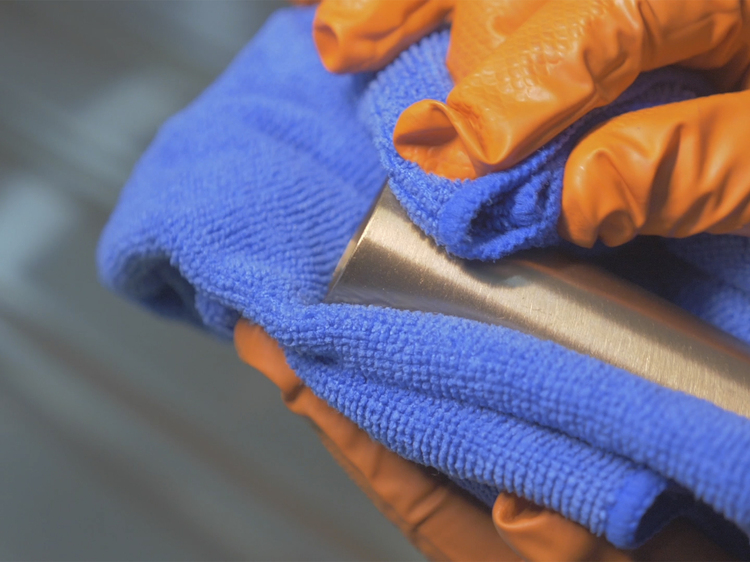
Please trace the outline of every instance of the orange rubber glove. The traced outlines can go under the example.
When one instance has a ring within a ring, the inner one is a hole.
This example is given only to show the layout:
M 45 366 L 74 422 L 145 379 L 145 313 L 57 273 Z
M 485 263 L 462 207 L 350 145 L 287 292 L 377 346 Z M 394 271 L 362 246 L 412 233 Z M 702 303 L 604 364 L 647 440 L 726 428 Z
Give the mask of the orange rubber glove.
M 440 476 L 395 454 L 373 440 L 353 423 L 313 394 L 290 369 L 279 346 L 259 327 L 242 320 L 235 327 L 235 344 L 240 358 L 264 374 L 281 389 L 283 399 L 291 411 L 307 418 L 318 431 L 321 439 L 332 455 L 375 504 L 428 558 L 434 560 L 561 561 L 696 560 L 726 560 L 731 559 L 689 523 L 677 520 L 658 536 L 636 551 L 627 553 L 617 550 L 605 540 L 594 536 L 584 528 L 549 510 L 540 508 L 514 495 L 503 493 L 498 496 L 492 513 L 468 494 Z
M 325 67 L 337 72 L 377 69 L 391 61 L 401 50 L 452 18 L 451 41 L 446 64 L 456 83 L 445 104 L 427 99 L 404 110 L 394 130 L 394 145 L 404 158 L 416 162 L 426 171 L 452 178 L 472 178 L 514 165 L 592 109 L 608 104 L 627 88 L 640 72 L 674 64 L 704 70 L 721 91 L 739 91 L 639 111 L 616 118 L 589 134 L 572 153 L 566 166 L 559 231 L 563 237 L 585 247 L 600 239 L 611 246 L 625 243 L 638 233 L 682 237 L 701 232 L 732 233 L 750 224 L 750 162 L 745 149 L 750 146 L 750 0 L 354 0 L 323 0 L 315 16 L 314 37 Z

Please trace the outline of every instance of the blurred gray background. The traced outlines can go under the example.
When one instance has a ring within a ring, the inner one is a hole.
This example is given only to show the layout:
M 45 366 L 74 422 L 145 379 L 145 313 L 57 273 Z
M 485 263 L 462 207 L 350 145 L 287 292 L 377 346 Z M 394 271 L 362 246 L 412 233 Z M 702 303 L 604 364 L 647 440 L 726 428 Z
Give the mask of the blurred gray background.
M 189 328 L 165 322 L 106 292 L 97 282 L 93 257 L 98 236 L 134 163 L 162 121 L 196 96 L 223 68 L 280 2 L 207 0 L 195 2 L 0 2 L 0 559 L 45 560 L 411 560 L 421 558 L 332 461 L 307 424 L 286 411 L 274 386 L 237 360 L 232 347 Z

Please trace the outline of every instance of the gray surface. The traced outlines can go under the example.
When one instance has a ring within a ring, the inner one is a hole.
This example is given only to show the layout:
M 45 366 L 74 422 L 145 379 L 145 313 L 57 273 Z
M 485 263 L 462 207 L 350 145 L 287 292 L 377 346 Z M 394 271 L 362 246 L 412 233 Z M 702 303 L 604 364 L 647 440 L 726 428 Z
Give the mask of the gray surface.
M 194 330 L 163 321 L 108 293 L 97 284 L 93 256 L 97 237 L 136 158 L 164 119 L 183 106 L 213 79 L 278 4 L 270 2 L 158 2 L 0 3 L 0 459 L 0 559 L 359 559 L 363 560 L 418 559 L 418 554 L 374 508 L 329 457 L 310 428 L 283 408 L 276 388 L 236 359 L 232 348 Z

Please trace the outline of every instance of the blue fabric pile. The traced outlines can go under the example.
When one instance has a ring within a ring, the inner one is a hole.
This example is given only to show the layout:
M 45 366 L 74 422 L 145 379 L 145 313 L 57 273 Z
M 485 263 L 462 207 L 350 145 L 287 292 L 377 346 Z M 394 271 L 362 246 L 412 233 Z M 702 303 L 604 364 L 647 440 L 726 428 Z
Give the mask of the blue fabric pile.
M 422 97 L 444 99 L 452 84 L 444 64 L 448 32 L 433 33 L 377 75 L 334 76 L 322 69 L 311 40 L 312 10 L 296 8 L 278 12 L 212 87 L 164 125 L 134 171 L 103 234 L 97 256 L 102 279 L 112 289 L 164 315 L 188 321 L 228 338 L 241 315 L 261 325 L 282 344 L 292 367 L 314 392 L 401 456 L 437 469 L 490 503 L 498 490 L 509 490 L 559 512 L 623 548 L 638 545 L 674 516 L 689 514 L 715 533 L 729 533 L 722 516 L 748 534 L 750 525 L 750 422 L 692 397 L 666 390 L 621 370 L 513 330 L 446 316 L 361 306 L 320 304 L 339 256 L 387 177 L 415 222 L 455 254 L 492 259 L 521 248 L 559 243 L 556 233 L 563 164 L 577 138 L 596 123 L 620 112 L 709 93 L 697 76 L 673 69 L 643 75 L 618 101 L 581 121 L 514 169 L 473 181 L 455 182 L 428 175 L 397 156 L 389 139 L 400 110 Z M 736 237 L 698 237 L 673 243 L 647 239 L 596 258 L 738 336 L 750 340 L 750 245 Z M 737 531 L 734 547 L 746 547 L 747 537 Z

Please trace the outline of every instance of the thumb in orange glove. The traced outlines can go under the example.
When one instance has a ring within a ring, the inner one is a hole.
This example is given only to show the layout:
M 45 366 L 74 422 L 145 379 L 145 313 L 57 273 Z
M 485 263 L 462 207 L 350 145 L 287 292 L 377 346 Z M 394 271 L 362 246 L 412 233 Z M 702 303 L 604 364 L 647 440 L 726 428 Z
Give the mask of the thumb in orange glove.
M 750 160 L 744 157 L 750 141 L 750 0 L 627 0 L 558 1 L 554 0 L 403 0 L 362 0 L 352 3 L 324 0 L 315 16 L 314 35 L 323 63 L 337 72 L 380 68 L 407 46 L 452 18 L 451 43 L 446 64 L 456 83 L 445 104 L 428 99 L 406 108 L 394 130 L 394 143 L 402 157 L 416 162 L 426 171 L 452 178 L 471 178 L 514 165 L 592 109 L 608 104 L 627 88 L 640 72 L 674 64 L 706 71 L 720 90 L 736 92 L 639 111 L 615 119 L 590 134 L 573 152 L 566 167 L 559 231 L 565 238 L 587 247 L 599 239 L 610 245 L 622 244 L 639 233 L 681 237 L 701 232 L 732 233 L 750 224 Z

